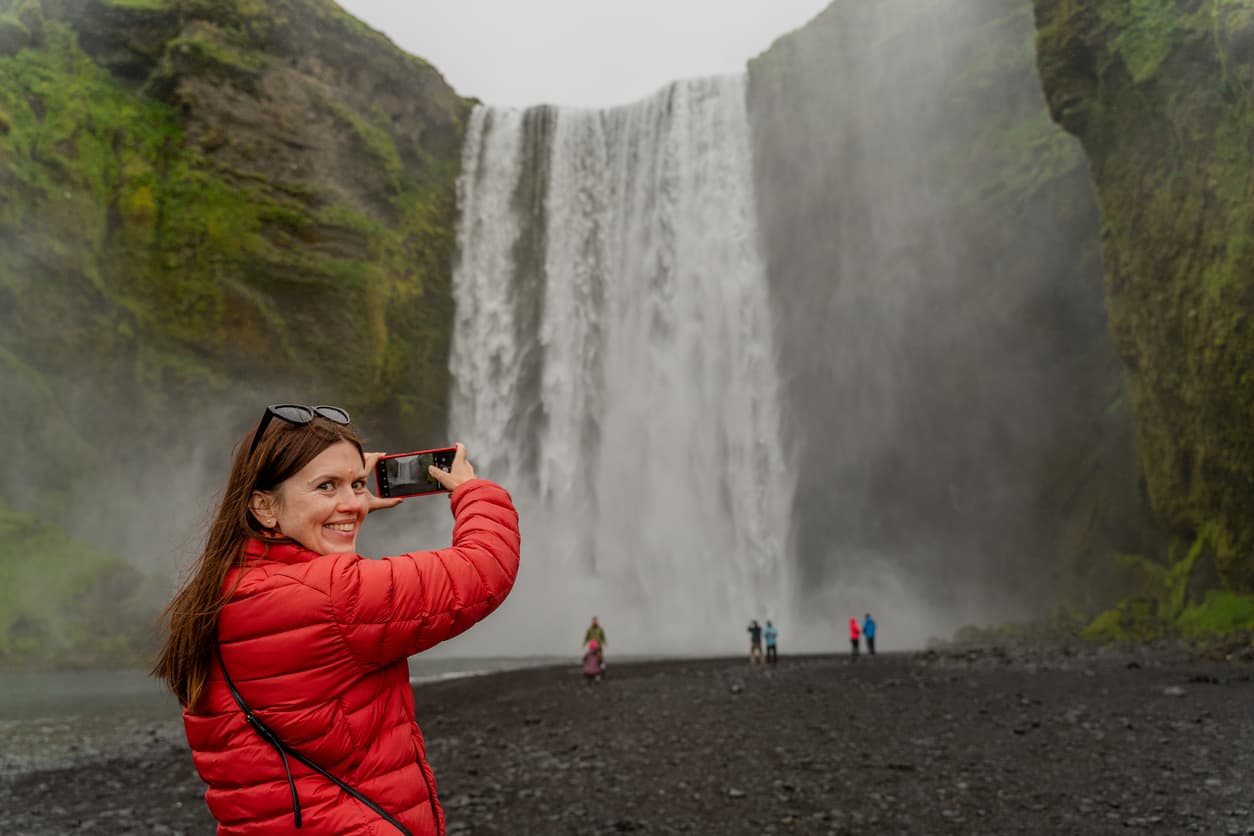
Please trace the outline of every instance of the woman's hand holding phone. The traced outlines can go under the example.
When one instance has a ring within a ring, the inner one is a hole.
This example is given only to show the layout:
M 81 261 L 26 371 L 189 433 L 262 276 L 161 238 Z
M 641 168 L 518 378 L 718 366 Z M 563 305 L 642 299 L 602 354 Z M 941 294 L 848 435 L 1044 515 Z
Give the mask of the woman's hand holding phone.
M 367 489 L 367 513 L 377 510 L 395 507 L 403 502 L 404 498 L 384 498 Z M 372 474 L 378 461 L 385 453 L 379 452 L 363 453 L 366 474 Z
M 445 471 L 433 465 L 428 467 L 429 474 L 434 479 L 444 488 L 451 491 L 464 482 L 474 479 L 476 475 L 472 466 L 467 459 L 465 446 L 458 441 L 455 445 L 456 451 L 450 469 Z
M 366 461 L 373 471 L 377 487 L 377 502 L 372 504 L 372 508 L 392 507 L 400 498 L 438 494 L 452 491 L 463 482 L 476 478 L 475 470 L 466 459 L 465 446 L 459 443 L 450 447 L 396 454 L 370 454 Z

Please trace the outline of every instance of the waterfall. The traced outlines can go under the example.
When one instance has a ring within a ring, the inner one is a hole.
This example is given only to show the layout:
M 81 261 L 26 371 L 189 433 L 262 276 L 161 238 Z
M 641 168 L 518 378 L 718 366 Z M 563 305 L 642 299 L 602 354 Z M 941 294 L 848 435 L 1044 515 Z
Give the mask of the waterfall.
M 788 537 L 794 478 L 780 431 L 778 384 L 754 194 L 743 76 L 679 81 L 642 102 L 606 110 L 538 107 L 522 111 L 480 106 L 473 113 L 464 147 L 454 288 L 456 312 L 452 349 L 451 437 L 465 442 L 478 472 L 507 486 L 521 511 L 523 566 L 515 593 L 481 632 L 492 646 L 575 649 L 592 614 L 606 625 L 611 651 L 645 653 L 725 652 L 743 647 L 747 620 L 772 618 L 787 633 L 791 590 Z

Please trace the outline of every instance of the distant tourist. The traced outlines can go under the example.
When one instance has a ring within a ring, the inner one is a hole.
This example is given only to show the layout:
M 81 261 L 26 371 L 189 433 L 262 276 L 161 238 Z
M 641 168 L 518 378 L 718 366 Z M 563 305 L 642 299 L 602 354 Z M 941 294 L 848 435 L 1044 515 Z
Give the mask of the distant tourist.
M 763 635 L 765 642 L 767 663 L 775 663 L 778 661 L 777 650 L 778 628 L 774 627 L 771 621 L 767 620 Z
M 851 646 L 851 655 L 855 660 L 859 655 L 859 647 L 860 629 L 856 617 L 850 617 L 849 622 L 849 631 Z
M 603 677 L 605 664 L 604 657 L 604 650 L 606 643 L 606 638 L 605 631 L 599 623 L 597 617 L 593 615 L 590 625 L 585 632 L 585 636 L 583 642 L 584 647 L 595 644 L 602 669 L 601 674 Z
M 601 647 L 597 641 L 593 640 L 588 643 L 583 659 L 583 672 L 587 682 L 602 680 L 604 668 Z
M 876 624 L 870 613 L 866 613 L 862 627 L 862 633 L 865 638 L 868 652 L 868 655 L 875 655 L 875 646 Z
M 583 645 L 586 646 L 595 641 L 602 649 L 606 642 L 605 631 L 599 623 L 597 617 L 593 615 L 590 626 L 586 629 Z
M 751 622 L 747 629 L 750 635 L 750 641 L 749 662 L 751 665 L 755 663 L 763 664 L 762 638 L 762 627 L 754 618 Z
M 330 406 L 272 405 L 236 447 L 230 473 L 204 547 L 190 577 L 165 610 L 167 632 L 152 674 L 164 680 L 182 704 L 186 737 L 220 836 L 265 833 L 347 834 L 371 832 L 444 833 L 445 821 L 415 715 L 407 658 L 461 633 L 492 612 L 511 591 L 519 564 L 518 516 L 505 489 L 476 475 L 459 444 L 448 473 L 431 466 L 430 476 L 451 492 L 452 547 L 369 560 L 354 552 L 366 515 L 401 503 L 371 494 L 368 479 L 381 454 L 364 452 L 344 410 Z

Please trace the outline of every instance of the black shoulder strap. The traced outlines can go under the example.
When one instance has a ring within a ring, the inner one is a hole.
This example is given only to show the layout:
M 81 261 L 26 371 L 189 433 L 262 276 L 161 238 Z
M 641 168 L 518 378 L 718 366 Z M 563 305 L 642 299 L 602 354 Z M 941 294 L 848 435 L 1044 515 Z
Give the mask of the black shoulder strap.
M 278 752 L 283 763 L 293 801 L 294 825 L 296 829 L 300 829 L 302 825 L 300 802 L 287 758 L 289 756 L 333 782 L 348 794 L 368 807 L 399 830 L 405 836 L 413 836 L 402 824 L 372 800 L 281 741 L 275 733 L 259 718 L 252 712 L 236 688 L 226 669 L 221 652 L 220 644 L 215 641 L 215 650 L 228 688 L 234 700 L 243 713 L 248 724 L 268 743 Z

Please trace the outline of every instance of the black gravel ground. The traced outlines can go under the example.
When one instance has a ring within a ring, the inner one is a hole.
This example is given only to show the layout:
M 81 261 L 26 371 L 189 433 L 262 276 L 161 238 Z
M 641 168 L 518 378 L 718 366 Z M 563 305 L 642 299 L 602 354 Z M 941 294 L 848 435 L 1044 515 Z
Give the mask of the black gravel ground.
M 422 685 L 416 689 L 418 709 L 452 835 L 635 834 L 1254 834 L 1254 664 L 1202 660 L 1160 650 L 1118 652 L 1061 646 L 1046 650 L 991 646 L 851 659 L 833 656 L 783 658 L 777 666 L 751 668 L 738 658 L 611 665 L 607 680 L 588 685 L 575 667 L 530 669 Z M 152 731 L 137 730 L 127 752 L 93 753 L 77 766 L 0 778 L 0 834 L 211 834 L 213 829 L 187 749 Z

